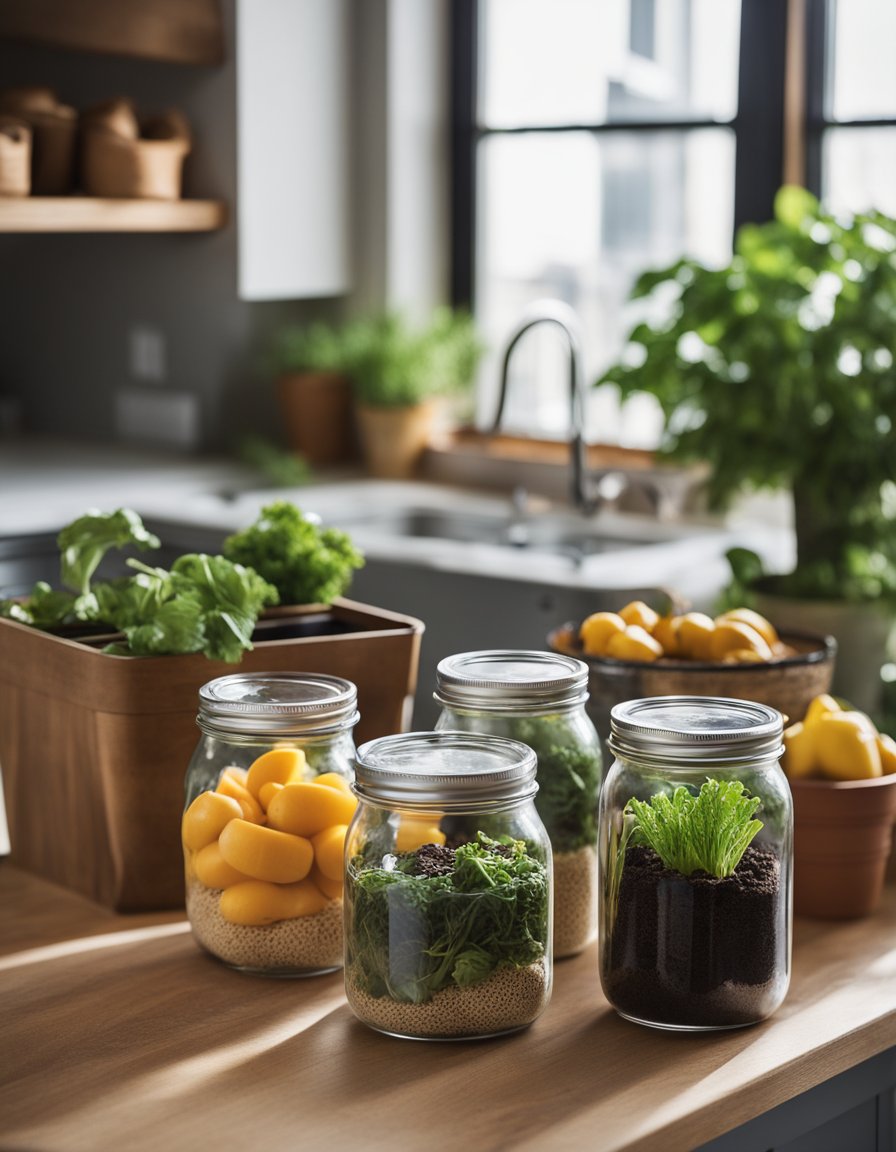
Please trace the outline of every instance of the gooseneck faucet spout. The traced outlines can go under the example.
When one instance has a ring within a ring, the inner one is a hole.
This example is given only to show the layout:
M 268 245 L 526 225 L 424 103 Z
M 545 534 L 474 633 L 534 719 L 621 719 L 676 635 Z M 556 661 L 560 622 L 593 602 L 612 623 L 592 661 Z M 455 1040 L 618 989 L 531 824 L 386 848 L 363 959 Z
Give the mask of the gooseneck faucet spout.
M 569 350 L 569 388 L 570 422 L 569 434 L 572 502 L 578 508 L 584 508 L 587 503 L 586 494 L 583 383 L 581 326 L 578 317 L 571 307 L 561 301 L 547 299 L 534 302 L 526 311 L 510 338 L 503 359 L 497 408 L 491 431 L 495 435 L 499 430 L 502 421 L 507 394 L 510 362 L 514 351 L 522 336 L 531 329 L 543 323 L 557 325 L 565 335 Z

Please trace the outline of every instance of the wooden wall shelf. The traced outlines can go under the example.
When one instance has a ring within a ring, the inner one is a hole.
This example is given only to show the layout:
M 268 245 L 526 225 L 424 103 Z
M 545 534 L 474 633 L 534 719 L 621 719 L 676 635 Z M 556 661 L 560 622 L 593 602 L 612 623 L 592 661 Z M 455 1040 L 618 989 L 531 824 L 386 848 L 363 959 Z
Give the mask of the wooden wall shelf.
M 227 221 L 227 207 L 223 201 L 186 199 L 174 201 L 71 197 L 37 197 L 0 199 L 0 233 L 143 232 L 203 232 L 221 229 Z

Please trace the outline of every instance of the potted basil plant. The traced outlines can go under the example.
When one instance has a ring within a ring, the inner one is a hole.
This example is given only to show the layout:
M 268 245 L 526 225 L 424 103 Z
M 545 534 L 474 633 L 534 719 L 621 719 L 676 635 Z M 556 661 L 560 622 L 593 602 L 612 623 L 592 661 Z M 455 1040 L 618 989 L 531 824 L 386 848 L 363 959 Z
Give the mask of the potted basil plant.
M 791 572 L 766 575 L 757 557 L 738 549 L 732 556 L 741 604 L 751 602 L 778 626 L 834 633 L 840 648 L 834 689 L 867 711 L 875 711 L 896 593 L 896 342 L 896 221 L 876 210 L 848 216 L 828 213 L 810 193 L 795 186 L 780 189 L 771 222 L 740 227 L 729 264 L 715 269 L 688 258 L 641 275 L 632 294 L 661 306 L 631 330 L 623 356 L 597 383 L 616 383 L 623 398 L 642 391 L 657 398 L 666 419 L 661 454 L 673 461 L 705 460 L 711 467 L 708 492 L 711 504 L 719 509 L 745 489 L 785 489 L 792 495 L 797 563 Z M 847 680 L 849 670 L 871 673 L 862 681 Z
M 462 397 L 469 393 L 484 349 L 470 315 L 441 306 L 420 326 L 396 311 L 357 321 L 347 332 L 350 368 L 362 450 L 369 473 L 379 477 L 401 478 L 413 475 L 434 428 L 439 402 L 448 397 Z

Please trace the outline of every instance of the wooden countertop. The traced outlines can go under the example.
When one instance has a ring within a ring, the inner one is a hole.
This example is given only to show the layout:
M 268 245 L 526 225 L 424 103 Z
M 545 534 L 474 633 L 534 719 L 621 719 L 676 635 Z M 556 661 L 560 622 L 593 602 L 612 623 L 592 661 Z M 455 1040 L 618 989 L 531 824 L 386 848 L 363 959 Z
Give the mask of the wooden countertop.
M 526 1032 L 491 1041 L 423 1044 L 380 1036 L 355 1020 L 344 999 L 340 973 L 307 980 L 268 980 L 233 973 L 200 953 L 181 914 L 118 916 L 2 862 L 0 877 L 0 1146 L 38 1151 L 120 1148 L 133 1152 L 188 1149 L 378 1149 L 465 1148 L 660 1150 L 691 1149 L 896 1044 L 896 889 L 888 886 L 882 908 L 870 919 L 850 923 L 796 922 L 791 992 L 773 1019 L 748 1029 L 710 1034 L 672 1034 L 635 1026 L 616 1016 L 600 993 L 595 946 L 556 966 L 553 1002 Z

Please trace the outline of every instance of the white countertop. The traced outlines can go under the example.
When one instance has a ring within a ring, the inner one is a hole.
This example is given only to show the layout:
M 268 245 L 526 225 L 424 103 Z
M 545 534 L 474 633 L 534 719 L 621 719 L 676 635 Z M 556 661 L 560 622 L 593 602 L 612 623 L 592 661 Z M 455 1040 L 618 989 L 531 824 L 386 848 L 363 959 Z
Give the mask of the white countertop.
M 263 488 L 258 472 L 227 458 L 195 458 L 129 448 L 28 440 L 0 442 L 0 536 L 53 532 L 90 508 L 132 507 L 144 517 L 233 531 L 250 523 L 265 503 L 284 498 L 334 524 L 349 516 L 353 541 L 370 557 L 571 587 L 622 587 L 647 583 L 673 587 L 697 602 L 728 581 L 725 550 L 735 544 L 756 548 L 771 566 L 789 564 L 792 551 L 791 535 L 775 501 L 748 508 L 725 522 L 688 522 L 688 540 L 680 540 L 683 523 L 662 524 L 642 517 L 601 512 L 594 526 L 608 535 L 639 538 L 646 528 L 658 541 L 648 552 L 636 547 L 592 555 L 577 564 L 568 557 L 527 549 L 514 551 L 509 565 L 507 547 L 381 535 L 373 523 L 376 513 L 395 505 L 491 512 L 509 509 L 509 498 L 434 483 L 339 479 L 313 483 L 300 488 Z M 557 515 L 567 515 L 570 510 L 558 507 Z

